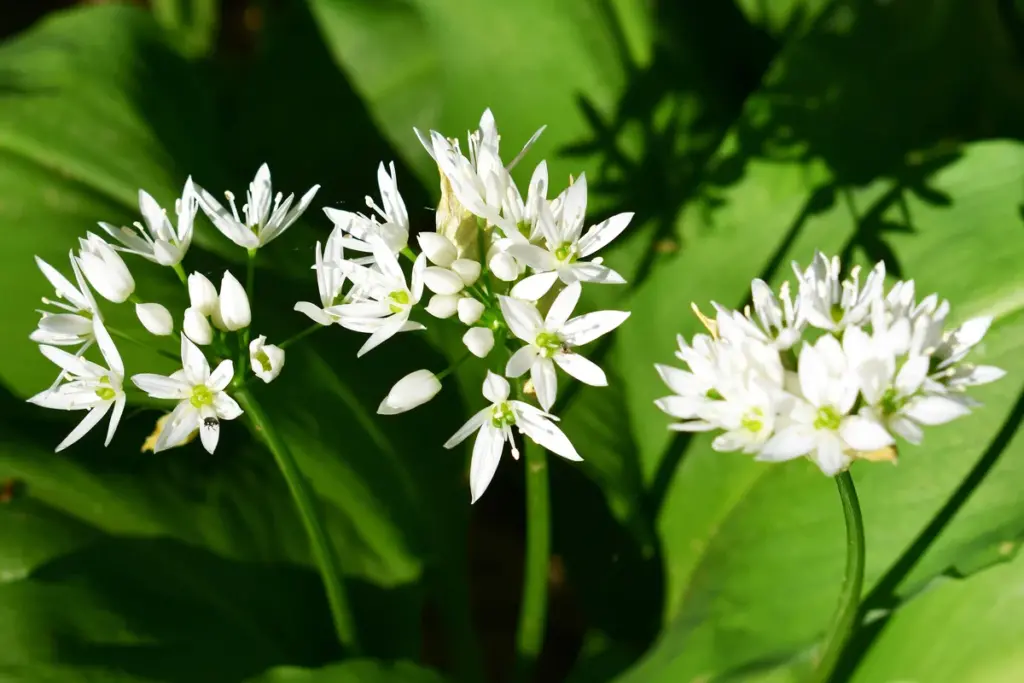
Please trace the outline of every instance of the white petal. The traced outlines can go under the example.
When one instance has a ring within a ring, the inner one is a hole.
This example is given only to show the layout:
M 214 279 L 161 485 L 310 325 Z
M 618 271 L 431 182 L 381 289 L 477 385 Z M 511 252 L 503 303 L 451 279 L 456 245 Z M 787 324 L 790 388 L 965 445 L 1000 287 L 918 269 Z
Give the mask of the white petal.
M 535 443 L 564 458 L 574 461 L 583 461 L 568 438 L 560 428 L 549 420 L 543 417 L 541 413 L 525 410 L 523 406 L 530 407 L 529 405 L 515 400 L 512 404 L 516 412 L 517 424 L 525 435 L 532 439 Z
M 294 310 L 304 314 L 316 323 L 325 326 L 330 325 L 333 321 L 321 308 L 310 302 L 297 302 L 294 307 Z
M 384 323 L 380 328 L 373 332 L 357 353 L 357 358 L 362 356 L 386 341 L 401 331 L 407 320 L 408 315 L 395 314 Z
M 464 288 L 464 284 L 461 278 L 453 271 L 436 266 L 426 267 L 424 274 L 424 283 L 427 289 L 437 294 L 446 295 L 453 295 L 458 293 Z
M 568 285 L 562 292 L 560 292 L 552 303 L 545 318 L 545 328 L 552 330 L 558 330 L 562 328 L 575 308 L 581 295 L 582 287 L 579 282 Z
M 183 369 L 188 382 L 194 386 L 206 384 L 210 374 L 210 370 L 209 365 L 202 351 L 191 341 L 187 337 L 183 336 L 181 342 L 181 352 Z
M 230 360 L 223 360 L 217 367 L 205 383 L 211 391 L 222 391 L 230 382 L 233 376 L 233 362 Z
M 767 441 L 755 459 L 762 461 L 778 462 L 793 459 L 809 453 L 815 446 L 815 438 L 813 432 L 802 426 L 791 426 L 780 431 Z
M 249 249 L 253 249 L 259 247 L 259 241 L 256 235 L 245 226 L 236 221 L 232 213 L 226 209 L 208 192 L 198 185 L 194 185 L 200 206 L 219 231 L 226 237 L 237 245 Z
M 912 400 L 906 407 L 904 414 L 918 423 L 926 425 L 940 425 L 966 415 L 970 412 L 968 407 L 958 402 L 942 396 L 924 396 Z
M 608 385 L 607 378 L 603 370 L 597 365 L 582 355 L 574 353 L 556 353 L 553 359 L 558 366 L 569 375 L 588 385 L 602 387 Z
M 903 417 L 896 416 L 889 421 L 889 425 L 893 432 L 910 443 L 916 445 L 920 444 L 923 438 L 923 431 L 920 426 L 911 420 Z
M 513 297 L 525 301 L 534 302 L 542 298 L 551 288 L 558 278 L 557 272 L 553 271 L 538 273 L 529 276 L 523 279 L 511 288 L 510 295 Z
M 446 237 L 435 232 L 424 232 L 416 236 L 422 251 L 432 264 L 448 269 L 457 257 L 457 250 L 454 244 Z
M 466 286 L 470 286 L 476 283 L 481 274 L 481 265 L 479 261 L 462 258 L 456 260 L 452 263 L 451 268 L 460 278 Z
M 435 317 L 442 319 L 449 318 L 457 312 L 459 303 L 463 298 L 457 295 L 443 295 L 437 294 L 431 297 L 426 307 L 426 311 Z
M 173 320 L 171 315 L 167 308 L 158 303 L 140 303 L 135 305 L 135 312 L 140 322 L 147 331 L 156 336 L 165 336 L 170 335 L 173 331 Z
M 656 400 L 655 405 L 664 412 L 673 417 L 680 419 L 690 419 L 698 417 L 700 409 L 706 405 L 707 401 L 699 398 L 680 396 L 668 396 Z
M 480 319 L 485 310 L 484 304 L 472 297 L 461 297 L 457 303 L 457 311 L 460 322 L 466 325 L 473 325 Z
M 218 417 L 222 420 L 233 420 L 244 413 L 238 403 L 230 396 L 224 392 L 219 392 L 214 395 L 213 406 Z
M 99 423 L 109 410 L 112 404 L 111 402 L 105 402 L 89 410 L 87 414 L 64 440 L 56 447 L 55 452 L 59 452 L 73 444 L 79 440 L 94 427 Z
M 916 356 L 911 358 L 905 363 L 896 376 L 894 384 L 899 395 L 904 396 L 908 396 L 914 394 L 920 387 L 927 375 L 929 367 L 929 358 L 922 356 Z
M 491 407 L 487 407 L 479 411 L 475 414 L 444 444 L 444 448 L 450 449 L 458 445 L 474 432 L 480 429 L 485 422 L 490 419 L 491 413 Z
M 245 289 L 241 284 L 229 271 L 225 271 L 222 279 L 219 297 L 219 311 L 221 320 L 228 331 L 236 331 L 248 327 L 251 321 L 251 313 L 250 304 Z
M 599 284 L 626 284 L 625 278 L 614 270 L 608 267 L 597 263 L 589 262 L 578 262 L 570 264 L 569 269 L 574 280 Z
M 126 396 L 122 393 L 117 397 L 113 403 L 113 411 L 109 423 L 104 445 L 108 446 L 112 440 L 123 414 L 126 402 Z
M 514 335 L 525 342 L 532 344 L 543 327 L 543 321 L 535 306 L 525 302 L 505 296 L 499 296 L 500 307 L 505 321 Z
M 471 463 L 470 472 L 471 503 L 475 503 L 483 494 L 494 476 L 504 449 L 504 437 L 502 432 L 489 424 L 484 424 L 478 434 L 474 445 Z
M 555 401 L 557 393 L 557 378 L 552 360 L 538 357 L 531 367 L 531 378 L 538 401 L 545 411 L 550 411 Z
M 829 376 L 828 368 L 818 351 L 812 344 L 805 343 L 800 353 L 798 363 L 798 372 L 801 391 L 805 399 L 811 404 L 817 407 L 822 406 L 826 399 L 826 393 Z
M 190 434 L 199 427 L 200 417 L 199 411 L 191 405 L 189 401 L 182 401 L 175 408 L 167 419 L 154 447 L 154 454 L 183 444 Z
M 626 228 L 633 217 L 634 213 L 620 213 L 589 229 L 579 242 L 579 250 L 581 258 L 589 256 L 613 241 Z
M 512 255 L 504 252 L 498 252 L 493 255 L 488 262 L 488 266 L 491 272 L 499 279 L 506 282 L 510 282 L 514 281 L 519 277 L 520 273 L 519 267 Z
M 471 353 L 479 358 L 484 358 L 490 353 L 494 346 L 495 342 L 493 329 L 486 327 L 472 327 L 463 335 L 462 340 L 464 344 Z
M 840 436 L 853 450 L 867 452 L 877 450 L 894 443 L 893 437 L 883 426 L 873 419 L 861 416 L 850 416 L 843 419 L 839 431 Z
M 213 330 L 207 318 L 198 310 L 194 308 L 188 308 L 184 313 L 182 329 L 183 335 L 198 345 L 207 345 L 213 342 Z
M 518 243 L 508 247 L 508 254 L 530 267 L 538 271 L 549 271 L 555 269 L 558 264 L 558 259 L 548 251 L 534 244 L 522 243 Z
M 150 373 L 132 375 L 131 381 L 140 389 L 147 393 L 150 397 L 160 399 L 186 399 L 191 395 L 192 387 L 186 382 L 169 377 Z
M 571 346 L 582 346 L 615 329 L 629 318 L 631 312 L 610 310 L 589 313 L 570 319 L 561 329 L 561 336 Z
M 838 437 L 819 439 L 816 451 L 809 453 L 810 457 L 818 466 L 825 475 L 832 476 L 844 470 L 849 465 L 850 459 L 844 452 L 843 443 Z
M 201 442 L 204 448 L 208 453 L 213 454 L 219 441 L 220 429 L 220 421 L 216 416 L 216 410 L 211 406 L 204 406 L 200 414 L 199 426 Z
M 505 374 L 509 377 L 517 378 L 521 376 L 531 368 L 538 356 L 537 348 L 531 345 L 526 345 L 515 351 L 509 359 L 505 369 Z

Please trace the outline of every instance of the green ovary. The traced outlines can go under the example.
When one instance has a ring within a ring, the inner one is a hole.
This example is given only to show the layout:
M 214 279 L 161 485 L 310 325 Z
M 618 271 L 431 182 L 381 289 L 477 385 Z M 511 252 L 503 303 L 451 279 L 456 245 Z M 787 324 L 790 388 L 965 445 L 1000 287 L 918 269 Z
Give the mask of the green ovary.
M 404 290 L 395 290 L 389 294 L 389 298 L 395 303 L 390 304 L 389 308 L 392 313 L 400 313 L 404 309 L 401 307 L 408 305 L 410 302 L 410 296 L 408 292 Z
M 558 261 L 563 262 L 571 260 L 574 255 L 573 245 L 570 243 L 563 243 L 555 249 L 554 254 Z
M 261 350 L 255 354 L 255 360 L 262 368 L 264 372 L 270 372 L 272 369 L 271 361 L 265 351 Z
M 759 409 L 756 408 L 744 416 L 741 421 L 742 428 L 756 434 L 760 432 L 764 427 L 763 416 L 763 412 Z
M 514 414 L 509 403 L 504 402 L 495 406 L 492 410 L 491 424 L 495 428 L 500 429 L 514 425 L 516 421 Z
M 101 400 L 108 401 L 113 400 L 116 396 L 117 392 L 113 389 L 109 387 L 102 387 L 97 389 L 95 393 Z
M 189 400 L 192 406 L 198 409 L 204 406 L 212 405 L 214 396 L 210 389 L 204 385 L 194 386 Z
M 818 409 L 817 416 L 813 424 L 815 429 L 823 429 L 836 430 L 840 427 L 841 421 L 841 417 L 831 406 L 826 406 Z
M 881 410 L 884 415 L 892 415 L 900 411 L 906 401 L 906 399 L 900 397 L 895 389 L 889 387 L 883 395 L 879 403 Z
M 556 334 L 546 332 L 542 332 L 536 336 L 535 345 L 541 350 L 541 354 L 545 357 L 551 357 L 561 348 L 562 342 L 561 338 Z
M 706 392 L 705 396 L 710 400 L 724 400 L 723 396 L 716 388 L 711 388 Z

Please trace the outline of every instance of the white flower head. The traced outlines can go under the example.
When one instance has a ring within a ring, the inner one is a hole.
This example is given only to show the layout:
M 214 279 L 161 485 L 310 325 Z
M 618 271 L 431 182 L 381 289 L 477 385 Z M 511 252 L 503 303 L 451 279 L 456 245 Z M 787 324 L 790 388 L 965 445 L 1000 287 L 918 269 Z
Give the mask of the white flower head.
M 273 381 L 280 373 L 285 362 L 285 351 L 276 345 L 266 344 L 266 337 L 262 335 L 249 342 L 249 355 L 252 372 L 265 383 Z
M 869 316 L 873 302 L 881 299 L 885 275 L 885 261 L 879 262 L 865 280 L 862 288 L 859 282 L 859 267 L 854 267 L 849 278 L 841 280 L 841 265 L 838 255 L 830 260 L 818 251 L 811 266 L 803 272 L 794 261 L 793 268 L 799 282 L 799 314 L 808 324 L 827 331 L 838 332 L 849 326 L 863 323 Z
M 400 379 L 392 388 L 379 406 L 377 414 L 386 415 L 393 415 L 409 411 L 428 402 L 440 392 L 442 385 L 434 373 L 424 368 L 413 372 Z
M 240 216 L 236 206 L 234 195 L 229 192 L 225 193 L 230 207 L 230 212 L 207 191 L 195 184 L 200 206 L 220 232 L 240 247 L 252 250 L 264 246 L 280 235 L 288 228 L 305 212 L 318 190 L 320 185 L 315 185 L 303 195 L 296 206 L 292 207 L 295 194 L 290 194 L 285 198 L 280 192 L 275 196 L 273 192 L 269 167 L 264 163 L 259 169 L 247 192 L 246 200 Z
M 527 343 L 510 357 L 506 369 L 506 376 L 519 377 L 529 370 L 539 403 L 546 410 L 550 410 L 556 400 L 557 388 L 555 365 L 581 382 L 594 386 L 607 386 L 607 379 L 602 369 L 590 360 L 574 351 L 576 347 L 586 344 L 615 329 L 629 317 L 629 313 L 621 311 L 598 311 L 569 319 L 581 295 L 581 283 L 576 282 L 567 287 L 555 298 L 544 319 L 533 304 L 507 296 L 499 297 L 502 313 L 512 334 Z
M 175 210 L 177 217 L 177 226 L 173 225 L 166 213 L 151 195 L 140 189 L 138 194 L 140 211 L 145 225 L 135 222 L 134 228 L 118 227 L 102 222 L 98 223 L 107 233 L 123 245 L 117 248 L 124 252 L 138 255 L 163 266 L 176 266 L 181 262 L 189 248 L 193 237 L 194 219 L 199 205 L 192 180 L 187 178 L 181 197 L 175 201 Z
M 378 168 L 378 183 L 382 202 L 378 204 L 370 197 L 366 197 L 366 204 L 373 213 L 369 216 L 360 213 L 327 207 L 323 211 L 333 223 L 340 234 L 338 238 L 341 247 L 373 256 L 370 241 L 373 236 L 382 240 L 395 255 L 407 246 L 410 228 L 408 213 L 404 202 L 398 190 L 396 173 L 393 161 L 388 168 L 382 162 Z
M 412 307 L 419 303 L 423 293 L 425 272 L 427 265 L 426 257 L 422 254 L 414 262 L 409 283 L 395 256 L 381 238 L 373 237 L 371 243 L 375 266 L 371 268 L 349 261 L 341 261 L 340 266 L 343 274 L 353 282 L 354 288 L 345 303 L 325 309 L 326 314 L 338 316 L 340 326 L 357 332 L 370 333 L 369 337 L 356 355 L 360 357 L 399 332 L 425 329 L 423 325 L 409 320 Z
M 212 373 L 205 357 L 200 349 L 184 335 L 181 343 L 182 369 L 169 376 L 153 374 L 139 374 L 132 376 L 132 382 L 152 398 L 175 400 L 179 401 L 161 431 L 154 447 L 154 452 L 160 452 L 185 443 L 193 432 L 199 430 L 202 444 L 209 453 L 213 453 L 219 440 L 220 420 L 233 420 L 242 414 L 242 409 L 225 391 L 233 376 L 233 363 L 229 360 L 222 361 Z
M 130 297 L 135 288 L 135 282 L 129 270 L 117 251 L 94 233 L 87 233 L 87 239 L 79 239 L 80 249 L 77 261 L 87 280 L 100 295 L 113 303 L 122 303 Z
M 587 184 L 585 175 L 581 175 L 566 191 L 549 206 L 544 202 L 540 203 L 538 220 L 539 230 L 544 242 L 544 247 L 522 241 L 516 241 L 508 246 L 508 252 L 540 273 L 553 272 L 566 284 L 577 281 L 618 284 L 625 284 L 625 279 L 615 271 L 602 264 L 600 259 L 583 261 L 611 242 L 622 233 L 633 217 L 632 213 L 618 214 L 592 227 L 583 234 L 587 198 Z
M 341 257 L 341 251 L 337 261 L 325 260 L 321 245 L 318 241 L 315 248 L 315 269 L 320 300 L 320 305 L 310 302 L 297 302 L 294 307 L 295 311 L 302 313 L 318 324 L 325 326 L 340 322 L 340 317 L 336 314 L 331 312 L 341 294 L 346 277 L 340 265 Z
M 95 300 L 72 252 L 68 255 L 77 286 L 53 267 L 37 256 L 36 263 L 43 274 L 54 288 L 57 300 L 42 298 L 43 303 L 57 308 L 60 312 L 40 311 L 42 317 L 37 328 L 30 336 L 31 340 L 38 343 L 56 346 L 81 346 L 80 355 L 94 341 L 94 331 L 93 320 L 101 317 Z
M 582 460 L 567 437 L 554 423 L 557 418 L 524 402 L 509 399 L 510 386 L 504 378 L 488 371 L 483 387 L 483 395 L 492 404 L 473 415 L 445 444 L 445 448 L 452 448 L 461 443 L 473 433 L 477 432 L 473 450 L 470 473 L 470 482 L 472 502 L 476 502 L 484 492 L 494 476 L 506 442 L 510 444 L 513 457 L 518 459 L 519 454 L 512 431 L 513 426 L 536 443 L 554 453 L 569 460 L 578 461 Z
M 105 415 L 113 408 L 104 444 L 109 446 L 122 416 L 126 400 L 123 388 L 124 368 L 121 357 L 103 323 L 97 318 L 93 321 L 94 335 L 107 366 L 103 367 L 78 355 L 74 355 L 53 346 L 41 345 L 40 350 L 46 357 L 62 369 L 61 377 L 64 381 L 58 386 L 42 392 L 27 400 L 32 403 L 47 408 L 61 410 L 89 410 L 87 414 L 68 436 L 57 446 L 56 451 L 61 451 L 79 440 L 102 420 Z

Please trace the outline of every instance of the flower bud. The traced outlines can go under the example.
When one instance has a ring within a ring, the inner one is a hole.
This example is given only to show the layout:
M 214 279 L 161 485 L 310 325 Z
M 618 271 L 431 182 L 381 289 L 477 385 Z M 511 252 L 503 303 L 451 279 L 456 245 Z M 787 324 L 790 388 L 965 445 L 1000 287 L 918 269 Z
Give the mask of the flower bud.
M 498 251 L 492 256 L 489 262 L 489 267 L 492 273 L 501 280 L 511 282 L 517 279 L 520 273 L 518 265 L 513 257 L 508 253 Z
M 487 327 L 473 327 L 465 333 L 462 340 L 469 351 L 479 358 L 483 358 L 487 356 L 494 346 L 494 334 L 492 329 Z
M 184 335 L 196 344 L 201 346 L 211 344 L 213 337 L 213 330 L 207 318 L 198 310 L 194 308 L 190 308 L 185 311 L 182 331 Z
M 447 268 L 451 266 L 452 262 L 456 260 L 457 252 L 454 244 L 446 237 L 437 233 L 427 232 L 419 234 L 417 238 L 422 251 L 430 262 L 435 265 L 440 267 Z
M 251 321 L 251 312 L 249 302 L 245 290 L 235 277 L 227 270 L 222 279 L 219 297 L 219 315 L 225 329 L 229 331 L 236 331 L 248 326 Z
M 425 369 L 420 369 L 405 376 L 394 385 L 387 396 L 381 403 L 378 409 L 378 414 L 387 415 L 402 413 L 417 407 L 431 400 L 441 389 L 441 384 L 433 372 Z
M 423 284 L 431 291 L 437 294 L 446 295 L 454 295 L 461 291 L 464 287 L 462 279 L 454 272 L 445 268 L 433 266 L 425 268 Z
M 459 320 L 466 325 L 471 325 L 477 322 L 483 314 L 485 307 L 481 302 L 473 298 L 467 297 L 462 297 L 457 304 L 457 309 Z
M 450 268 L 459 275 L 466 286 L 472 286 L 477 280 L 481 273 L 481 264 L 477 261 L 466 259 L 458 259 L 451 263 Z
M 138 319 L 148 332 L 157 336 L 163 336 L 170 335 L 173 331 L 173 320 L 171 315 L 167 308 L 158 303 L 143 303 L 141 304 L 136 304 L 135 309 Z
M 200 273 L 195 272 L 188 276 L 188 286 L 190 301 L 190 307 L 207 316 L 212 314 L 218 305 L 218 296 L 216 288 L 210 280 Z
M 441 319 L 448 318 L 455 314 L 457 309 L 457 305 L 461 297 L 457 295 L 444 295 L 439 294 L 432 296 L 426 307 L 427 312 L 436 317 Z
M 101 238 L 89 232 L 86 239 L 80 239 L 80 252 L 77 261 L 89 283 L 101 296 L 114 303 L 121 303 L 128 299 L 134 291 L 135 285 L 133 277 L 119 254 Z
M 284 364 L 285 358 L 285 351 L 278 346 L 265 344 L 266 337 L 262 335 L 250 342 L 249 349 L 251 367 L 255 375 L 266 383 L 270 382 L 278 376 Z

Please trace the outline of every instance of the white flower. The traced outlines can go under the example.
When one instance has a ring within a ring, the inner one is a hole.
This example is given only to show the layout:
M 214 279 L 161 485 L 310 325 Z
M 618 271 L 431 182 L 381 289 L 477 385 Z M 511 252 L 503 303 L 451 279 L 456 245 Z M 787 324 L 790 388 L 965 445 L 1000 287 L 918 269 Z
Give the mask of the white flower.
M 296 206 L 292 208 L 294 194 L 289 194 L 285 199 L 281 193 L 273 195 L 270 172 L 267 164 L 262 164 L 248 190 L 246 203 L 242 208 L 242 217 L 237 211 L 234 194 L 225 192 L 231 211 L 227 211 L 210 193 L 196 184 L 195 188 L 201 207 L 220 232 L 237 245 L 252 250 L 264 246 L 284 232 L 289 227 L 305 212 L 320 187 L 315 185 L 303 195 Z
M 191 178 L 187 178 L 181 198 L 175 201 L 175 210 L 177 217 L 177 227 L 172 225 L 166 213 L 146 190 L 139 190 L 139 206 L 146 227 L 136 221 L 133 229 L 126 227 L 116 227 L 104 222 L 98 223 L 109 235 L 119 241 L 123 246 L 118 248 L 122 251 L 138 255 L 164 266 L 174 266 L 180 263 L 190 246 L 193 234 L 194 220 L 199 206 Z
M 295 311 L 302 313 L 318 324 L 326 326 L 340 321 L 339 316 L 332 312 L 336 299 L 340 296 L 345 279 L 342 269 L 335 264 L 324 261 L 321 245 L 317 241 L 315 249 L 315 269 L 320 300 L 320 307 L 311 302 L 297 302 L 294 307 Z
M 556 363 L 564 372 L 591 386 L 607 386 L 607 379 L 601 368 L 572 349 L 590 342 L 616 328 L 628 318 L 629 313 L 620 311 L 598 311 L 569 319 L 580 297 L 582 285 L 576 282 L 567 287 L 555 298 L 544 320 L 534 305 L 506 296 L 499 297 L 502 313 L 511 332 L 527 344 L 512 355 L 506 367 L 506 376 L 519 377 L 529 369 L 538 400 L 545 410 L 550 410 L 554 403 L 557 391 Z
M 324 212 L 335 225 L 335 230 L 340 232 L 338 239 L 341 246 L 355 251 L 370 254 L 372 250 L 370 244 L 371 237 L 381 238 L 394 255 L 407 246 L 409 233 L 409 220 L 406 207 L 397 187 L 397 177 L 393 161 L 390 165 L 390 171 L 381 163 L 378 168 L 378 182 L 383 206 L 378 205 L 371 197 L 366 196 L 366 204 L 377 216 L 371 216 L 329 207 L 324 207 Z
M 873 302 L 881 299 L 885 275 L 884 261 L 879 262 L 865 280 L 863 288 L 859 285 L 859 266 L 852 269 L 850 278 L 840 282 L 841 266 L 838 255 L 830 260 L 818 251 L 811 266 L 803 273 L 794 261 L 793 269 L 799 281 L 799 310 L 801 318 L 814 327 L 834 332 L 838 332 L 852 325 L 860 324 L 868 318 Z
M 235 331 L 248 327 L 251 321 L 251 313 L 249 301 L 244 288 L 239 282 L 229 271 L 225 271 L 222 280 L 218 300 L 218 316 L 214 316 L 214 324 L 228 331 Z
M 157 336 L 166 336 L 172 334 L 173 330 L 173 320 L 171 315 L 167 308 L 158 303 L 140 303 L 135 306 L 136 314 L 140 322 L 147 331 Z
M 618 214 L 592 227 L 583 235 L 587 195 L 586 175 L 582 175 L 549 207 L 543 202 L 540 206 L 538 223 L 545 247 L 520 241 L 507 247 L 509 253 L 538 272 L 556 272 L 562 281 L 569 284 L 578 280 L 599 283 L 624 284 L 625 280 L 615 271 L 601 264 L 599 259 L 588 261 L 579 260 L 589 257 L 619 236 L 632 219 L 633 213 Z
M 392 415 L 405 412 L 424 404 L 428 402 L 440 392 L 442 385 L 434 373 L 424 369 L 419 369 L 405 376 L 394 385 L 380 405 L 377 412 L 382 415 Z
M 806 323 L 799 315 L 791 296 L 788 282 L 783 282 L 778 296 L 763 280 L 755 279 L 751 286 L 755 318 L 748 309 L 743 313 L 732 311 L 716 305 L 719 319 L 729 318 L 742 333 L 773 345 L 780 350 L 788 350 L 799 340 Z M 726 326 L 720 323 L 721 329 Z
M 360 357 L 399 332 L 424 329 L 423 325 L 409 321 L 412 307 L 419 302 L 422 296 L 427 259 L 422 253 L 412 267 L 411 283 L 407 285 L 406 278 L 395 256 L 381 239 L 374 237 L 370 242 L 376 267 L 381 270 L 369 268 L 350 261 L 341 261 L 340 266 L 343 274 L 351 279 L 358 294 L 351 301 L 330 308 L 328 312 L 339 317 L 340 324 L 347 329 L 371 334 L 356 355 Z
M 233 377 L 233 361 L 223 360 L 211 374 L 209 365 L 201 350 L 184 336 L 181 343 L 182 369 L 169 376 L 153 374 L 139 374 L 132 376 L 132 382 L 152 398 L 180 400 L 160 432 L 153 450 L 159 452 L 183 444 L 195 430 L 199 430 L 202 444 L 208 452 L 213 453 L 219 439 L 220 421 L 234 419 L 243 413 L 237 402 L 224 391 Z
M 467 349 L 476 356 L 480 358 L 486 357 L 494 347 L 495 342 L 493 329 L 487 327 L 472 327 L 463 335 L 462 340 Z
M 212 315 L 219 305 L 217 289 L 207 277 L 198 272 L 194 272 L 188 276 L 187 282 L 191 308 L 206 316 Z
M 133 277 L 120 256 L 109 244 L 93 233 L 87 233 L 87 239 L 79 239 L 80 251 L 77 260 L 85 277 L 96 291 L 105 298 L 114 303 L 123 303 L 134 292 L 135 284 Z
M 857 452 L 867 453 L 881 449 L 894 443 L 894 439 L 884 427 L 866 411 L 861 415 L 850 415 L 859 391 L 858 377 L 848 363 L 844 350 L 834 336 L 824 335 L 813 345 L 805 343 L 800 353 L 798 374 L 800 397 L 793 397 L 791 406 L 781 414 L 778 432 L 764 446 L 756 459 L 768 461 L 784 461 L 807 454 L 826 475 L 833 475 L 846 469 Z
M 38 257 L 35 259 L 38 267 L 54 288 L 59 301 L 43 298 L 43 303 L 57 308 L 63 312 L 57 313 L 43 311 L 38 327 L 30 336 L 31 341 L 43 344 L 59 346 L 85 345 L 78 353 L 82 354 L 94 339 L 93 318 L 100 318 L 98 307 L 73 254 L 69 253 L 69 259 L 77 284 L 73 284 L 53 267 Z
M 100 320 L 95 318 L 93 333 L 106 363 L 106 368 L 85 359 L 79 355 L 73 355 L 53 346 L 41 345 L 39 350 L 62 369 L 61 377 L 67 380 L 59 386 L 42 392 L 28 399 L 31 403 L 47 408 L 62 410 L 89 410 L 87 414 L 75 428 L 56 448 L 58 452 L 78 441 L 96 425 L 113 408 L 104 444 L 109 445 L 120 421 L 126 401 L 122 385 L 124 372 L 122 360 L 111 338 Z
M 484 492 L 492 479 L 507 441 L 510 445 L 513 457 L 518 459 L 519 452 L 516 448 L 511 428 L 515 426 L 524 434 L 541 446 L 569 460 L 578 461 L 582 460 L 564 433 L 553 423 L 557 418 L 522 401 L 509 400 L 510 386 L 505 379 L 488 371 L 483 387 L 483 395 L 492 404 L 474 415 L 444 444 L 445 448 L 453 448 L 476 431 L 477 435 L 474 445 L 470 473 L 470 482 L 472 502 L 476 502 Z
M 210 344 L 213 339 L 213 330 L 207 318 L 200 310 L 193 308 L 188 308 L 184 313 L 183 325 L 182 330 L 184 335 L 198 345 L 204 346 Z
M 255 375 L 265 383 L 269 383 L 279 375 L 285 362 L 285 351 L 278 346 L 266 344 L 266 337 L 261 335 L 249 343 L 249 354 L 251 367 Z
M 437 294 L 431 297 L 425 309 L 429 313 L 433 316 L 442 319 L 449 318 L 456 314 L 459 302 L 464 298 L 458 295 L 443 295 Z
M 520 159 L 543 131 L 543 127 L 534 134 L 514 160 L 506 166 L 502 163 L 499 152 L 499 137 L 493 115 L 489 109 L 483 113 L 478 130 L 468 135 L 469 158 L 463 155 L 457 140 L 449 140 L 436 131 L 431 131 L 429 138 L 419 131 L 415 131 L 421 143 L 438 165 L 459 202 L 470 212 L 494 225 L 500 226 L 506 235 L 516 228 L 514 221 L 501 215 L 512 181 L 508 172 Z
M 783 396 L 784 371 L 778 353 L 772 346 L 753 338 L 712 339 L 706 335 L 696 335 L 691 347 L 680 337 L 677 355 L 690 369 L 684 370 L 656 364 L 657 371 L 675 395 L 659 399 L 656 403 L 665 413 L 683 421 L 669 426 L 676 431 L 705 431 L 713 429 L 725 430 L 712 444 L 716 450 L 756 453 L 773 433 L 779 403 Z

